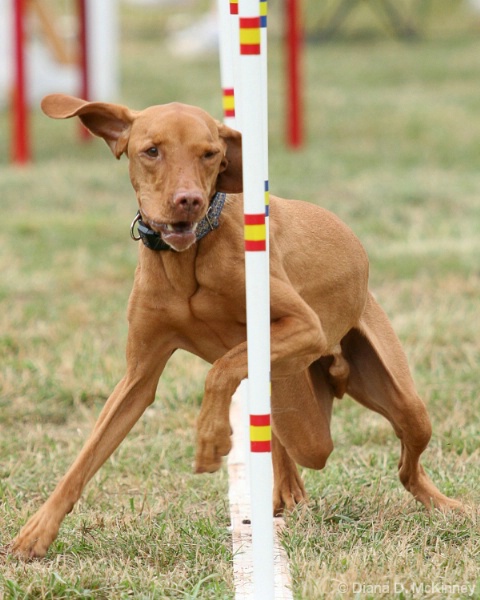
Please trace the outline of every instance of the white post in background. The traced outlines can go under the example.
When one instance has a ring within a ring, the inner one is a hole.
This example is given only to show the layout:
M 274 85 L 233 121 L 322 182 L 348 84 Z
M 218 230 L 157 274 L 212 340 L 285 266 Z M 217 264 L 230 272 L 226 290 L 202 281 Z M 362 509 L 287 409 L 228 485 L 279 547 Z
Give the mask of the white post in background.
M 8 105 L 11 92 L 14 68 L 14 37 L 13 16 L 14 4 L 10 1 L 0 0 L 0 96 L 0 108 L 2 109 Z
M 219 43 L 220 77 L 222 92 L 223 122 L 237 131 L 242 131 L 241 116 L 241 98 L 239 92 L 240 66 L 239 19 L 239 11 L 238 0 L 217 0 L 217 7 L 219 19 Z M 242 420 L 242 431 L 249 432 L 249 417 L 246 399 L 248 393 L 247 380 L 243 380 L 241 387 L 245 401 L 240 412 Z M 245 435 L 243 448 L 247 458 L 250 451 L 249 436 Z M 247 460 L 245 465 L 246 473 L 246 490 L 249 497 L 249 465 Z
M 237 23 L 237 31 L 235 36 L 234 23 L 231 17 L 231 5 L 229 0 L 217 0 L 217 9 L 219 20 L 219 43 L 220 75 L 222 94 L 223 121 L 227 126 L 238 129 L 238 124 L 236 120 L 235 75 L 235 69 L 234 52 L 238 46 L 238 19 L 236 19 Z
M 265 211 L 265 187 L 264 108 L 265 70 L 262 64 L 260 0 L 239 0 L 240 56 L 239 84 L 238 88 L 241 105 L 241 124 L 243 139 L 243 168 L 247 326 L 248 356 L 248 396 L 250 420 L 250 480 L 253 562 L 253 582 L 254 598 L 260 600 L 274 599 L 274 578 L 272 492 L 270 381 L 270 321 L 269 256 L 267 250 Z
M 90 99 L 105 101 L 111 101 L 118 100 L 119 92 L 118 38 L 119 32 L 118 0 L 87 0 L 87 41 L 89 61 L 88 75 L 89 79 L 88 86 Z

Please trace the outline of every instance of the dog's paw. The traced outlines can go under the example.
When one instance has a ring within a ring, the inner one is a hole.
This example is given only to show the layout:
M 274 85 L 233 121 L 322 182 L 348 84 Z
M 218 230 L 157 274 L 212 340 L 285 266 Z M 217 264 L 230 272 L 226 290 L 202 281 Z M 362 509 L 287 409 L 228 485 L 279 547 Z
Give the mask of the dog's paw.
M 273 498 L 273 516 L 281 516 L 286 511 L 293 511 L 298 504 L 307 504 L 308 498 L 307 493 L 301 477 L 296 473 L 292 473 L 289 477 L 283 478 L 281 482 L 274 481 Z
M 17 537 L 11 542 L 10 549 L 13 554 L 23 560 L 30 560 L 36 558 L 43 558 L 46 554 L 50 545 L 56 539 L 59 528 L 59 522 L 51 516 L 48 511 L 44 509 L 40 509 L 35 515 L 33 515 L 21 530 Z
M 204 398 L 204 402 L 197 421 L 197 446 L 194 469 L 196 473 L 211 473 L 216 471 L 221 467 L 222 461 L 222 457 L 227 455 L 230 451 L 232 446 L 231 438 L 232 430 L 230 424 L 228 411 L 225 413 L 204 408 L 207 404 Z
M 227 455 L 231 449 L 231 442 L 229 438 L 222 443 L 219 443 L 211 441 L 199 441 L 197 444 L 197 451 L 195 461 L 195 473 L 212 473 L 218 470 L 222 464 L 222 457 Z
M 232 446 L 231 439 L 231 430 L 228 425 L 228 429 L 224 427 L 214 432 L 210 430 L 205 434 L 199 430 L 197 441 L 197 448 L 195 462 L 195 473 L 211 473 L 216 471 L 221 467 L 222 461 L 222 457 L 227 455 L 230 451 Z
M 433 503 L 433 508 L 434 508 L 444 513 L 447 513 L 451 511 L 466 512 L 466 509 L 462 502 L 447 497 L 440 493 L 437 497 L 431 499 L 431 504 L 427 507 L 430 509 Z

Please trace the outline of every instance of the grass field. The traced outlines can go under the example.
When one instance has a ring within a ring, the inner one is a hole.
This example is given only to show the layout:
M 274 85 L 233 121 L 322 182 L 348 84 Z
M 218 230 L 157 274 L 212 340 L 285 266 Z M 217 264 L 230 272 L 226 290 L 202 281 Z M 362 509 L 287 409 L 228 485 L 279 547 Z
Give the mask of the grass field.
M 295 600 L 342 598 L 480 598 L 480 476 L 478 366 L 480 358 L 480 31 L 459 2 L 433 3 L 425 38 L 407 44 L 389 37 L 374 15 L 355 14 L 335 42 L 307 46 L 305 72 L 308 141 L 299 152 L 288 151 L 283 142 L 283 65 L 278 8 L 273 7 L 270 47 L 270 187 L 277 195 L 306 199 L 329 208 L 342 217 L 363 241 L 371 260 L 371 285 L 404 344 L 419 390 L 429 408 L 435 432 L 423 463 L 442 491 L 465 502 L 466 514 L 427 514 L 402 488 L 395 473 L 400 447 L 388 423 L 346 398 L 335 404 L 332 428 L 336 448 L 323 472 L 304 471 L 311 503 L 288 518 L 283 541 L 290 557 Z M 35 161 L 25 169 L 9 166 L 6 141 L 0 149 L 0 474 L 0 599 L 114 598 L 234 598 L 226 470 L 211 476 L 193 476 L 194 432 L 207 365 L 186 354 L 175 355 L 159 385 L 157 400 L 89 486 L 72 514 L 67 517 L 45 560 L 24 565 L 1 550 L 54 487 L 80 449 L 102 405 L 123 372 L 127 301 L 136 262 L 136 248 L 127 231 L 136 209 L 124 159 L 117 164 L 102 141 L 78 144 L 76 123 L 49 121 L 36 110 L 33 117 Z M 169 55 L 160 41 L 166 20 L 161 10 L 122 8 L 122 102 L 135 108 L 176 100 L 199 105 L 221 117 L 217 58 L 182 60 Z M 7 140 L 7 114 L 0 114 L 1 140 Z

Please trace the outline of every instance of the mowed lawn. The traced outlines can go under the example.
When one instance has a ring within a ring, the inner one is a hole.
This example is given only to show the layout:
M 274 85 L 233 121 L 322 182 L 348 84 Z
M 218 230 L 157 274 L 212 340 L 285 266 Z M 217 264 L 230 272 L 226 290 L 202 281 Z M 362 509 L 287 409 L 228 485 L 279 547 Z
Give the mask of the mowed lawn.
M 407 43 L 392 38 L 369 7 L 353 14 L 338 38 L 326 44 L 308 43 L 304 64 L 306 139 L 303 148 L 293 153 L 284 145 L 284 95 L 282 25 L 278 6 L 271 7 L 270 70 L 270 189 L 279 196 L 309 200 L 331 209 L 349 224 L 363 242 L 371 259 L 371 286 L 402 340 L 420 393 L 429 408 L 434 434 L 424 457 L 425 468 L 442 491 L 465 502 L 465 514 L 428 514 L 402 487 L 396 474 L 400 445 L 387 421 L 345 398 L 335 403 L 332 427 L 335 449 L 323 472 L 303 471 L 311 503 L 288 517 L 283 540 L 290 559 L 295 600 L 342 598 L 479 598 L 480 410 L 478 372 L 480 353 L 480 32 L 473 15 L 458 3 L 432 3 L 424 38 Z M 80 502 L 66 519 L 45 560 L 24 564 L 9 555 L 5 548 L 31 513 L 44 501 L 79 451 L 108 395 L 123 373 L 127 302 L 136 262 L 136 244 L 129 239 L 129 226 L 137 208 L 124 157 L 117 163 L 101 140 L 80 144 L 77 123 L 50 121 L 35 108 L 32 120 L 35 161 L 24 169 L 8 165 L 8 114 L 1 112 L 0 189 L 0 587 L 0 599 L 65 598 L 197 598 L 214 600 L 234 597 L 226 470 L 207 476 L 194 476 L 195 427 L 208 365 L 182 352 L 174 356 L 159 384 L 157 400 L 87 488 Z M 221 118 L 218 65 L 216 56 L 181 59 L 168 53 L 163 41 L 168 23 L 164 9 L 122 7 L 122 103 L 135 108 L 176 100 L 201 106 Z

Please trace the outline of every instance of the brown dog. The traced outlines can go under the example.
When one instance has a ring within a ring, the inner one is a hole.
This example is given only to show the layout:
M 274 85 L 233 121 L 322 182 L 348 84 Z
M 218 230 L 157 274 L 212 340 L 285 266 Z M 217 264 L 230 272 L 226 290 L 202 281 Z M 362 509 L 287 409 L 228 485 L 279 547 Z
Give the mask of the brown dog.
M 73 465 L 40 510 L 29 520 L 13 543 L 13 551 L 24 558 L 44 556 L 66 514 L 72 510 L 84 487 L 119 444 L 155 397 L 156 386 L 167 360 L 180 347 L 214 364 L 206 378 L 205 393 L 198 421 L 196 472 L 214 472 L 230 449 L 229 409 L 231 398 L 241 380 L 247 377 L 247 362 L 241 152 L 241 136 L 200 109 L 176 103 L 152 107 L 137 113 L 117 104 L 91 103 L 64 95 L 50 95 L 41 103 L 45 113 L 54 118 L 78 117 L 89 130 L 106 141 L 115 156 L 128 155 L 130 175 L 139 205 L 140 232 L 143 238 L 128 311 L 127 372 L 106 403 L 90 437 Z M 272 447 L 274 476 L 274 512 L 291 507 L 306 497 L 295 463 L 314 469 L 322 469 L 333 447 L 329 429 L 333 399 L 346 393 L 389 420 L 401 442 L 399 475 L 404 487 L 426 506 L 444 509 L 459 507 L 459 503 L 441 494 L 422 469 L 418 459 L 430 440 L 431 427 L 425 406 L 416 394 L 403 350 L 385 314 L 368 291 L 368 261 L 363 248 L 352 232 L 330 212 L 311 204 L 271 197 L 270 240 L 271 276 Z

